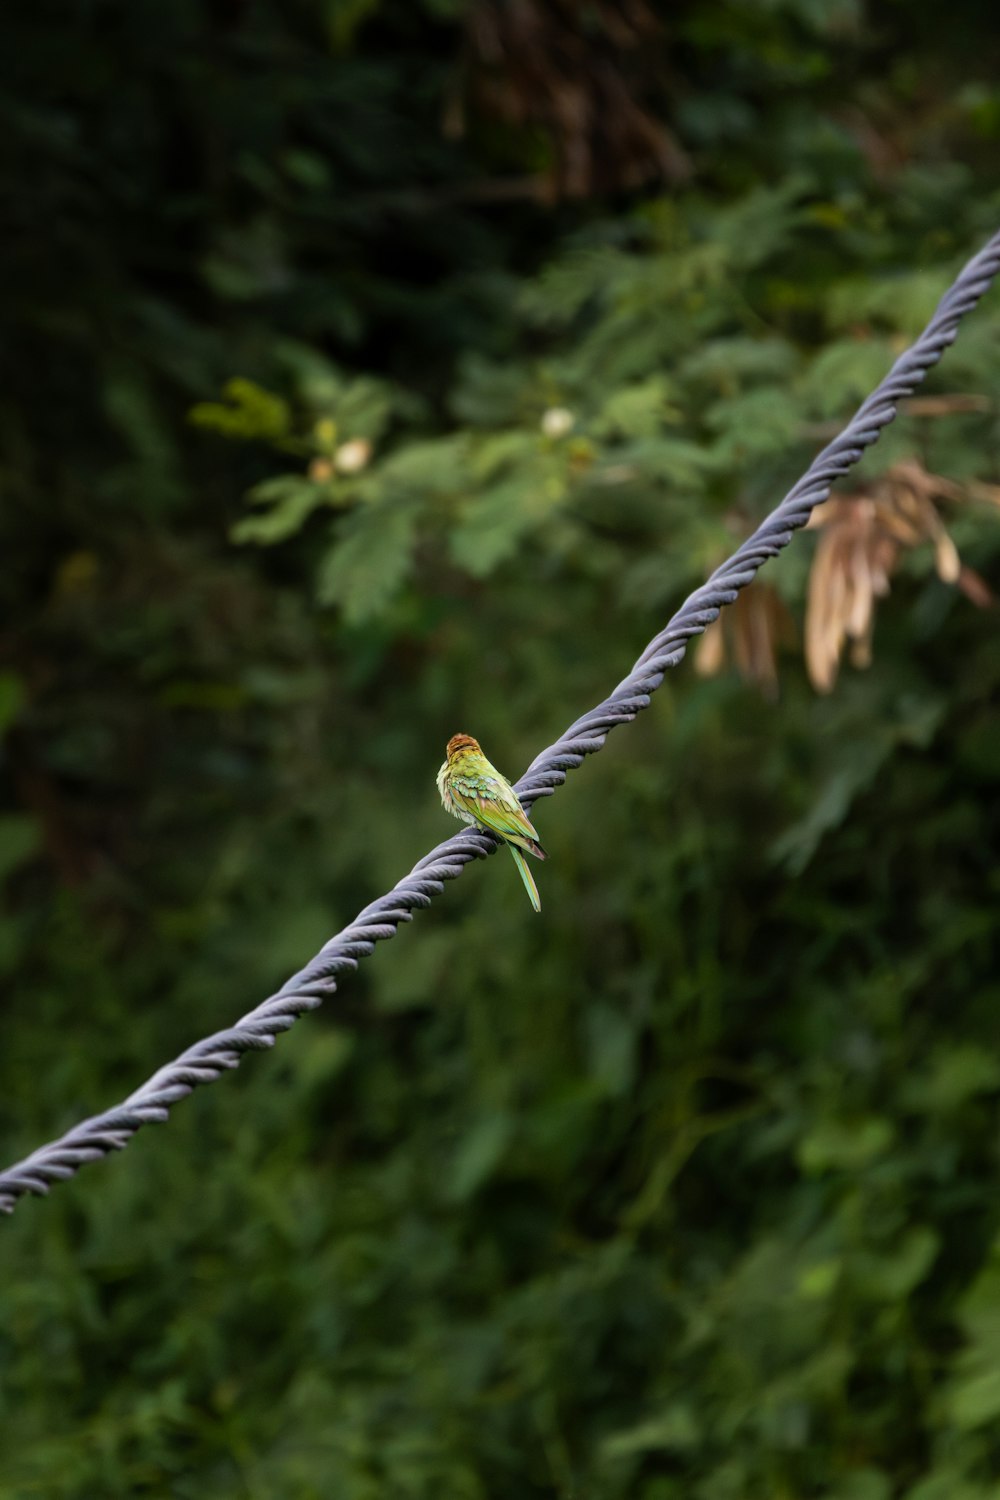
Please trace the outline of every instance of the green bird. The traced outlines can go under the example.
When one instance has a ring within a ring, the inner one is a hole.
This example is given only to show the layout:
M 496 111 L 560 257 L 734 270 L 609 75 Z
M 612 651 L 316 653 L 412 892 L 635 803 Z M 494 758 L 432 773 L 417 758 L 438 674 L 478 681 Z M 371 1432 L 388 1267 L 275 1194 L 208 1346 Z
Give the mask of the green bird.
M 511 785 L 486 758 L 476 740 L 467 734 L 455 734 L 445 747 L 447 757 L 436 778 L 444 809 L 465 823 L 483 827 L 501 839 L 509 848 L 536 914 L 541 910 L 537 887 L 521 851 L 526 851 L 543 861 L 547 856 Z

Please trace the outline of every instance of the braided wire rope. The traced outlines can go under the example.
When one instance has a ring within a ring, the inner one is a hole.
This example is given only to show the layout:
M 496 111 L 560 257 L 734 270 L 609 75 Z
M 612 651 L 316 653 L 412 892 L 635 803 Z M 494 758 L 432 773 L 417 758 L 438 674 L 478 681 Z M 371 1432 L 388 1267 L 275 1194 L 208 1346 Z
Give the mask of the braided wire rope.
M 955 338 L 960 320 L 976 305 L 1000 270 L 1000 231 L 963 269 L 941 300 L 927 327 L 860 407 L 849 425 L 815 457 L 803 476 L 743 544 L 684 603 L 664 628 L 650 641 L 630 671 L 604 701 L 578 718 L 556 741 L 538 755 L 515 786 L 526 807 L 554 791 L 585 758 L 601 749 L 610 731 L 645 709 L 668 669 L 681 662 L 691 638 L 701 633 L 754 577 L 764 562 L 778 554 L 829 494 L 834 481 L 844 476 L 896 415 L 896 402 L 912 393 Z M 11 1213 L 23 1194 L 46 1194 L 53 1183 L 72 1177 L 81 1166 L 123 1148 L 143 1125 L 167 1121 L 171 1107 L 194 1090 L 238 1066 L 245 1053 L 273 1047 L 277 1036 L 335 992 L 340 977 L 356 969 L 380 941 L 387 940 L 471 861 L 493 853 L 498 846 L 491 835 L 467 828 L 437 846 L 386 894 L 369 904 L 281 989 L 230 1026 L 194 1044 L 152 1076 L 118 1106 L 87 1119 L 0 1174 L 0 1211 Z

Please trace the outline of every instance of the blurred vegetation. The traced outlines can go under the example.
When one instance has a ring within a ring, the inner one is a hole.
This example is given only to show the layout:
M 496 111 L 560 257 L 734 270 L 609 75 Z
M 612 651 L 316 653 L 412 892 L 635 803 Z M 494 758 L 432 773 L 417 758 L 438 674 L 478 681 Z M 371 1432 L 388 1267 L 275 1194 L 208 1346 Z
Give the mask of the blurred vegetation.
M 565 723 L 608 691 L 681 598 L 775 500 L 921 326 L 956 269 L 999 223 L 1000 43 L 976 1 L 706 0 L 628 4 L 484 0 L 106 0 L 74 9 L 13 6 L 0 55 L 5 231 L 0 247 L 0 772 L 0 1140 L 6 1161 L 116 1099 L 191 1040 L 241 1015 L 450 829 L 432 784 L 447 735 L 467 729 L 512 777 Z M 1000 654 L 989 588 L 1000 587 L 1000 307 L 994 293 L 846 490 L 826 529 L 799 537 L 702 661 L 672 674 L 649 711 L 537 811 L 549 859 L 536 922 L 506 860 L 477 866 L 275 1049 L 0 1229 L 0 1497 L 176 1496 L 636 1500 L 987 1500 L 1000 1477 L 1000 1058 L 997 1054 Z M 811 684 L 801 649 L 808 590 L 814 642 Z

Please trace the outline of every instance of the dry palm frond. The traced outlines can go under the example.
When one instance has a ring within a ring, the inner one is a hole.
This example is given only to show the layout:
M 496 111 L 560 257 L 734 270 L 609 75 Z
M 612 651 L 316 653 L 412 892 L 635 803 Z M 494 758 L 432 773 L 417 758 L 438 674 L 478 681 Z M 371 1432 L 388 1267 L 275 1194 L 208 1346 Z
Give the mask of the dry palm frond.
M 736 599 L 705 632 L 698 643 L 694 659 L 696 672 L 705 677 L 717 675 L 731 659 L 743 678 L 756 684 L 767 700 L 774 700 L 778 694 L 777 652 L 779 645 L 789 643 L 795 634 L 792 616 L 776 591 L 769 583 L 757 580 L 738 594 Z
M 945 528 L 938 506 L 941 502 L 994 497 L 975 493 L 992 487 L 967 487 L 930 473 L 914 460 L 892 466 L 879 480 L 857 493 L 834 497 L 812 516 L 809 525 L 822 530 L 810 575 L 806 621 L 805 650 L 808 673 L 817 690 L 828 693 L 834 685 L 845 645 L 849 645 L 852 663 L 860 668 L 870 664 L 876 602 L 887 595 L 902 552 L 928 542 L 934 547 L 936 570 L 943 581 L 958 586 L 973 602 L 983 607 L 992 602 L 992 592 L 980 577 L 961 563 L 955 544 Z

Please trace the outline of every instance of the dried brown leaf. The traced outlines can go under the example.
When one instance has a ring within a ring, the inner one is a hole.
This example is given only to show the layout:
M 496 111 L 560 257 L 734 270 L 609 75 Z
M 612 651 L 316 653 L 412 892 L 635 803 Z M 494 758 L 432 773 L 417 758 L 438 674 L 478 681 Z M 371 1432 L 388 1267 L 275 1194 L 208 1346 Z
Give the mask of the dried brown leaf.
M 718 675 L 724 667 L 726 657 L 722 615 L 708 626 L 697 643 L 694 656 L 695 671 L 702 677 L 712 677 Z
M 950 535 L 942 528 L 935 542 L 935 553 L 936 567 L 939 577 L 946 583 L 955 585 L 961 576 L 962 566 L 958 551 Z
M 957 586 L 973 604 L 980 608 L 990 608 L 996 603 L 996 597 L 990 587 L 980 574 L 967 566 L 962 565 L 956 582 Z

